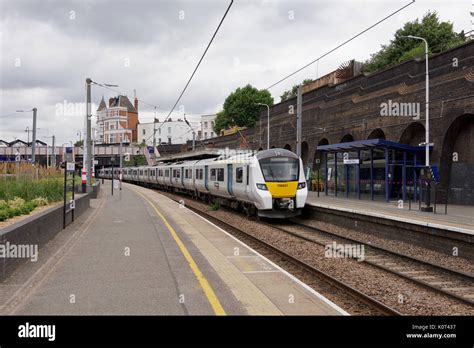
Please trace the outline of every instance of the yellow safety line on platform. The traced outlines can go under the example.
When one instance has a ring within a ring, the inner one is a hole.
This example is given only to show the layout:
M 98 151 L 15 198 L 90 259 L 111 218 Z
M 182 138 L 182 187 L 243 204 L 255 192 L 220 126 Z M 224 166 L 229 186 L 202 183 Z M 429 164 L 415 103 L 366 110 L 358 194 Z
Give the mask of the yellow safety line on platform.
M 184 256 L 197 279 L 216 315 L 227 315 L 211 286 L 201 271 L 184 244 L 179 237 L 174 229 L 169 223 L 162 213 L 158 209 L 153 202 L 141 193 L 133 189 L 132 189 L 151 205 L 157 214 L 161 219 L 170 232 L 173 238 Z

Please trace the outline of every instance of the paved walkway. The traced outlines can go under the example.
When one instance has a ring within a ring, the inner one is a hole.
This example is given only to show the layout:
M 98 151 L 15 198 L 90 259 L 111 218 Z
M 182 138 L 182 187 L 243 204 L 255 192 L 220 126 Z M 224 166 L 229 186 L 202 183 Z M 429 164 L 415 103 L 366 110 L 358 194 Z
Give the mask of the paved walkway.
M 149 314 L 172 315 L 253 314 L 315 314 L 336 315 L 345 313 L 332 303 L 220 229 L 192 212 L 156 192 L 124 183 L 122 191 L 116 191 L 113 197 L 110 193 L 110 181 L 101 188 L 99 199 L 92 201 L 92 207 L 87 214 L 58 235 L 40 251 L 38 263 L 27 263 L 16 271 L 13 276 L 0 285 L 0 314 L 30 314 L 35 315 L 58 314 Z
M 412 204 L 412 210 L 409 210 L 409 205 L 405 202 L 402 209 L 398 208 L 398 202 L 385 202 L 361 200 L 346 198 L 327 196 L 322 192 L 318 198 L 317 192 L 310 191 L 308 197 L 307 204 L 338 210 L 344 210 L 367 215 L 379 216 L 390 219 L 401 220 L 417 224 L 427 225 L 470 234 L 474 234 L 474 207 L 470 206 L 452 205 L 448 205 L 448 214 L 444 214 L 445 205 L 438 205 L 437 210 L 437 214 L 418 211 L 418 204 Z

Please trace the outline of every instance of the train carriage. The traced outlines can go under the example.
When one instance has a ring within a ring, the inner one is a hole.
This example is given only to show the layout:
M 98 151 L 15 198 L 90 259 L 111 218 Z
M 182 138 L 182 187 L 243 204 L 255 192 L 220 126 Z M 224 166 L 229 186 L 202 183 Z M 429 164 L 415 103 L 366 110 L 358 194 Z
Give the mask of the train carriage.
M 153 166 L 133 167 L 125 170 L 124 180 L 148 186 L 157 187 L 168 190 L 196 195 L 208 201 L 214 201 L 236 209 L 241 209 L 261 217 L 284 218 L 300 215 L 308 194 L 302 160 L 293 152 L 283 149 L 271 149 L 252 153 L 245 153 L 209 159 L 163 163 Z M 106 168 L 100 172 L 104 177 L 111 178 L 110 169 Z

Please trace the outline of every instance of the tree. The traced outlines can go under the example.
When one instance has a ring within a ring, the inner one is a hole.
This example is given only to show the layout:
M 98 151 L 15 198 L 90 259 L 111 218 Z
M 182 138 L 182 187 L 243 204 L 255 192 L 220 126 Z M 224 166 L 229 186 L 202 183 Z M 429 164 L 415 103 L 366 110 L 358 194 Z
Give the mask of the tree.
M 273 104 L 273 99 L 270 93 L 266 90 L 259 90 L 248 84 L 244 87 L 239 87 L 226 98 L 223 106 L 223 110 L 217 114 L 214 125 L 214 130 L 218 135 L 222 129 L 225 129 L 235 125 L 241 127 L 252 127 L 259 118 L 262 106 L 256 104 L 259 103 L 263 103 L 272 106 Z
M 84 142 L 83 140 L 79 140 L 81 141 L 76 141 L 74 145 L 76 147 L 82 147 Z
M 282 102 L 295 97 L 297 96 L 297 90 L 299 85 L 295 85 L 290 89 L 292 90 L 286 90 L 280 97 Z M 306 79 L 300 84 L 304 85 L 313 82 L 313 80 L 311 79 Z
M 417 56 L 423 56 L 425 50 L 423 41 L 412 39 L 402 38 L 402 36 L 412 35 L 424 38 L 427 40 L 429 47 L 429 54 L 434 54 L 439 53 L 465 42 L 465 37 L 464 32 L 457 33 L 453 31 L 453 24 L 450 22 L 440 22 L 437 12 L 427 12 L 420 22 L 419 19 L 411 22 L 407 22 L 402 28 L 396 31 L 394 37 L 388 45 L 382 45 L 380 50 L 374 54 L 372 54 L 370 59 L 365 62 L 363 69 L 364 73 L 371 73 L 394 65 Z

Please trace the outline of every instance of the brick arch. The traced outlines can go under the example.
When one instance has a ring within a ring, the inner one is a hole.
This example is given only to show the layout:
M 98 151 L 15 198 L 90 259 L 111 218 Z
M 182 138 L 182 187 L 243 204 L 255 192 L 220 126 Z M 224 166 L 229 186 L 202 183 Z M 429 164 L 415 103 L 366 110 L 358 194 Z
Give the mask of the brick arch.
M 375 129 L 369 134 L 367 138 L 368 140 L 373 139 L 384 139 L 385 141 L 386 137 L 385 132 L 380 128 L 376 128 L 378 129 Z
M 340 143 L 350 142 L 354 141 L 354 138 L 352 134 L 346 134 L 341 138 Z
M 423 124 L 419 122 L 412 122 L 405 128 L 400 137 L 399 141 L 400 143 L 414 146 L 418 146 L 421 143 L 425 141 L 425 128 Z
M 318 165 L 320 169 L 323 164 L 324 160 L 324 157 L 322 153 L 322 152 L 317 150 L 317 147 L 315 149 L 314 155 L 313 166 L 313 170 L 316 170 L 318 167 Z M 319 140 L 317 146 L 318 146 L 329 145 L 329 141 L 327 138 L 323 138 Z
M 467 113 L 460 116 L 452 121 L 444 136 L 439 166 L 440 168 L 441 187 L 444 189 L 449 189 L 449 203 L 454 204 L 465 204 L 474 205 L 474 179 L 473 175 L 474 171 L 474 114 Z M 453 161 L 454 153 L 457 153 L 457 162 Z
M 307 142 L 305 141 L 304 140 L 301 144 L 301 158 L 304 166 L 306 166 L 308 164 L 309 154 L 309 146 Z
M 283 148 L 290 151 L 292 150 L 291 147 L 291 145 L 287 143 L 288 144 L 285 144 Z

